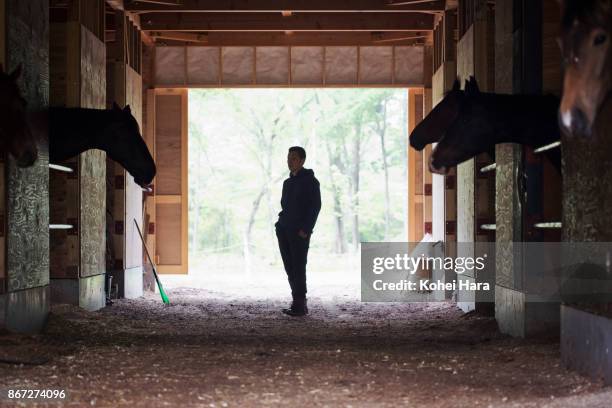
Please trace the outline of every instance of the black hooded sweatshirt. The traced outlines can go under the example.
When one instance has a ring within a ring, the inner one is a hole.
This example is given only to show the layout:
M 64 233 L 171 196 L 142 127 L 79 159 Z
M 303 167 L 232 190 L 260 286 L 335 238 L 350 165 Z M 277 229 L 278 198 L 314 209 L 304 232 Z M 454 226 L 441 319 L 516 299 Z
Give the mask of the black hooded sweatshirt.
M 279 214 L 279 219 L 277 224 L 288 230 L 298 231 L 301 230 L 308 234 L 312 233 L 315 224 L 321 207 L 320 188 L 319 182 L 314 176 L 314 172 L 310 169 L 302 168 L 296 175 L 290 174 L 290 177 L 284 181 L 283 185 L 281 203 L 282 210 Z

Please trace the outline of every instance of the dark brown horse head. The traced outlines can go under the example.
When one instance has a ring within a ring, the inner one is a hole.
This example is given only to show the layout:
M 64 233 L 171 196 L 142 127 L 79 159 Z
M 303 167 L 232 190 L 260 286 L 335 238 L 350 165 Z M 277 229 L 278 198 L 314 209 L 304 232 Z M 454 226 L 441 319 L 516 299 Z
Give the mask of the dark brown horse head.
M 111 122 L 104 131 L 101 148 L 106 151 L 110 158 L 122 165 L 132 176 L 137 184 L 143 187 L 149 186 L 156 174 L 156 167 L 153 159 L 144 140 L 141 135 L 138 123 L 132 114 L 129 105 L 122 109 L 114 103 L 111 112 Z
M 561 127 L 565 133 L 576 135 L 589 136 L 592 132 L 592 128 L 602 107 L 612 96 L 612 48 L 611 44 L 612 26 L 612 0 L 564 0 L 562 4 L 563 13 L 562 22 L 562 33 L 560 41 L 565 66 L 563 94 L 559 115 Z
M 411 147 L 419 151 L 423 150 L 426 145 L 438 142 L 442 137 L 447 128 L 453 123 L 457 116 L 464 97 L 464 93 L 460 88 L 460 84 L 459 80 L 455 80 L 452 90 L 446 94 L 443 100 L 435 106 L 431 112 L 415 127 L 409 138 Z
M 480 91 L 475 78 L 471 77 L 466 83 L 464 98 L 459 105 L 455 119 L 446 129 L 444 135 L 430 156 L 429 164 L 430 172 L 438 174 L 447 174 L 451 168 L 477 155 L 491 150 L 490 138 L 494 130 L 492 122 L 489 118 L 487 100 L 480 98 Z
M 27 107 L 26 101 L 21 94 L 18 86 L 17 81 L 21 74 L 21 65 L 10 73 L 5 73 L 2 66 L 0 64 L 0 110 L 3 118 L 0 122 L 0 148 L 13 156 L 20 167 L 27 167 L 32 165 L 36 160 L 38 156 L 38 151 L 35 140 L 26 119 Z

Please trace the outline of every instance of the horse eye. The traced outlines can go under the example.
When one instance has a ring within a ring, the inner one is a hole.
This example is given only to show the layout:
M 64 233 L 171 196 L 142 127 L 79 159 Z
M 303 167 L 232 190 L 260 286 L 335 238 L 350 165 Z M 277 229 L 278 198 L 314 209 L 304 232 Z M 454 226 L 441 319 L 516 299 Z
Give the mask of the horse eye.
M 607 38 L 607 35 L 602 33 L 600 33 L 595 37 L 593 42 L 594 46 L 598 46 L 606 42 Z

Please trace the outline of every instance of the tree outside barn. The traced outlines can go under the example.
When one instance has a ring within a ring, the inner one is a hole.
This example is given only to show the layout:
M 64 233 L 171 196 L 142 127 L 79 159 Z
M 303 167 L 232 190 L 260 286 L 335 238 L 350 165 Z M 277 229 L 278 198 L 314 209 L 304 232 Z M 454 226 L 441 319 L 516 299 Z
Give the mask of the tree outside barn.
M 288 175 L 286 163 L 287 148 L 293 145 L 303 145 L 308 153 L 305 167 L 313 169 L 321 184 L 322 207 L 311 244 L 311 260 L 332 267 L 334 260 L 356 259 L 361 241 L 406 241 L 407 151 L 407 91 L 398 89 L 216 89 L 212 90 L 192 90 L 189 94 L 189 229 L 190 265 L 196 268 L 200 265 L 235 268 L 249 272 L 262 266 L 281 265 L 273 227 L 280 209 L 280 197 L 283 181 Z

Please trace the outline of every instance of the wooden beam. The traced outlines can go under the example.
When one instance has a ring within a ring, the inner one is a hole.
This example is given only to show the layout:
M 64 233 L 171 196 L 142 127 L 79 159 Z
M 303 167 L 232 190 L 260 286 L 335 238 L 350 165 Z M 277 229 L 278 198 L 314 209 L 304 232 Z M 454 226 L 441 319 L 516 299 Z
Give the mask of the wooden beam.
M 369 31 L 415 31 L 432 30 L 434 15 L 418 13 L 347 13 L 319 14 L 313 13 L 295 14 L 290 17 L 284 17 L 279 14 L 261 13 L 153 13 L 142 17 L 141 25 L 144 30 L 159 31 L 256 31 Z
M 420 45 L 424 42 L 421 33 L 397 33 L 393 32 L 387 33 L 349 32 L 297 32 L 290 35 L 278 32 L 210 32 L 207 36 L 207 45 L 214 46 L 347 46 L 390 45 L 398 46 L 403 45 L 409 46 L 414 45 Z M 157 45 L 187 45 L 196 43 L 186 40 L 182 41 L 169 38 L 174 34 L 204 35 L 201 33 L 186 33 L 171 31 L 151 31 L 146 34 L 152 38 L 154 33 L 161 33 L 157 41 Z
M 445 0 L 429 0 L 411 4 L 389 6 L 389 0 L 353 0 L 349 1 L 343 0 L 260 0 L 256 2 L 245 0 L 202 0 L 166 1 L 166 3 L 177 3 L 174 5 L 162 4 L 145 1 L 124 0 L 125 10 L 140 13 L 177 11 L 184 12 L 280 12 L 284 11 L 301 12 L 405 12 L 413 11 L 440 12 L 445 8 Z
M 394 44 L 399 41 L 408 40 L 424 40 L 428 37 L 426 33 L 417 32 L 403 33 L 392 33 L 387 32 L 383 33 L 371 33 L 372 42 L 376 44 L 389 43 Z
M 169 32 L 159 31 L 152 31 L 148 33 L 153 40 L 162 39 L 180 41 L 186 42 L 199 43 L 208 43 L 208 34 L 192 33 L 175 32 L 173 31 Z
M 124 5 L 124 1 L 122 0 L 106 0 L 106 2 L 111 8 L 115 10 L 123 11 L 125 10 Z

